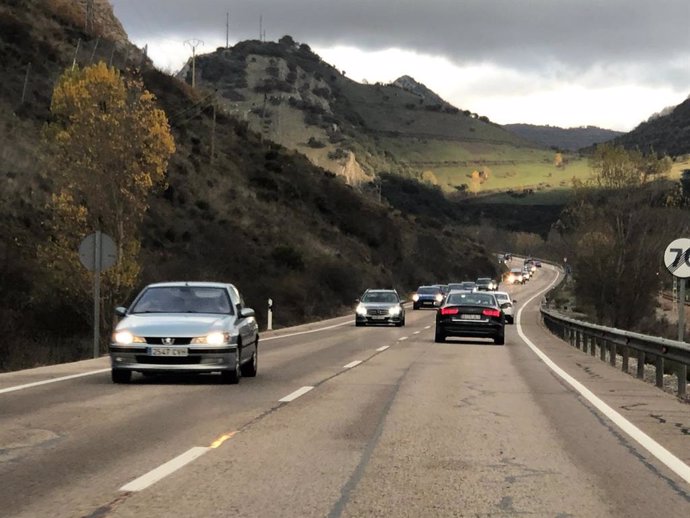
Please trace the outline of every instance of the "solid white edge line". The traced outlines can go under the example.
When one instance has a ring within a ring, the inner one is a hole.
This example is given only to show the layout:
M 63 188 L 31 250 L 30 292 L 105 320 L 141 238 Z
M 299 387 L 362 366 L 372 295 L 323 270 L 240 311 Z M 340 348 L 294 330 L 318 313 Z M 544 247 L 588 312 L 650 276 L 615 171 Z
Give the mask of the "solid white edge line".
M 310 391 L 315 387 L 312 386 L 303 386 L 303 387 L 280 399 L 279 402 L 290 402 L 296 399 Z
M 332 329 L 346 325 L 349 325 L 353 323 L 349 319 L 348 321 L 341 323 L 321 328 L 315 329 L 283 335 L 264 338 L 260 338 L 261 343 L 267 341 L 285 338 L 306 334 L 318 332 Z
M 385 345 L 387 346 L 383 346 L 376 349 L 377 352 L 382 352 L 388 349 L 391 346 Z
M 6 393 L 49 384 L 78 378 L 108 372 L 112 369 L 108 368 L 106 369 L 101 369 L 84 373 L 77 374 L 60 377 L 26 384 L 0 389 L 0 394 Z
M 353 361 L 343 366 L 344 369 L 350 369 L 362 363 L 362 361 L 358 360 L 354 361 Z
M 517 324 L 516 328 L 519 335 L 526 344 L 545 364 L 610 420 L 657 459 L 686 482 L 690 484 L 690 467 L 612 408 L 598 397 L 581 383 L 567 373 L 557 365 L 532 342 L 523 332 L 521 322 L 522 311 L 525 306 L 551 288 L 558 279 L 558 271 L 556 277 L 547 288 L 528 299 L 520 308 L 517 315 Z
M 175 458 L 158 467 L 144 475 L 121 487 L 120 490 L 126 492 L 137 492 L 145 489 L 188 464 L 207 452 L 211 448 L 205 447 L 194 447 Z

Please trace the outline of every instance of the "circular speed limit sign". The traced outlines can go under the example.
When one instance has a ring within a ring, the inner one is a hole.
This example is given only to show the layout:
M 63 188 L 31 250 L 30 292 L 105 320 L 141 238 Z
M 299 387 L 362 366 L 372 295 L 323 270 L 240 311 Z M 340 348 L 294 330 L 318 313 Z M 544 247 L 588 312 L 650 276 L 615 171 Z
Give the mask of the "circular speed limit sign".
M 681 238 L 675 240 L 667 246 L 664 255 L 664 262 L 669 271 L 676 277 L 681 278 L 690 278 L 690 239 L 686 238 Z

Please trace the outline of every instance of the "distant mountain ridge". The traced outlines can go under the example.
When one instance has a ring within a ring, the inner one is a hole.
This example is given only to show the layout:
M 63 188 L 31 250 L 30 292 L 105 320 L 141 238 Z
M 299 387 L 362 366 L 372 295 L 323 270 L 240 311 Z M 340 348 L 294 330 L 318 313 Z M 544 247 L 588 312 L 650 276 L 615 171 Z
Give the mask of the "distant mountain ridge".
M 672 156 L 678 156 L 690 153 L 690 98 L 670 110 L 664 110 L 665 115 L 655 116 L 637 126 L 634 130 L 617 138 L 616 142 L 628 148 L 638 148 L 644 151 L 651 151 Z
M 546 125 L 516 124 L 508 124 L 503 127 L 529 140 L 550 148 L 556 148 L 560 150 L 574 151 L 611 140 L 622 135 L 623 132 L 600 128 L 595 126 L 564 128 Z

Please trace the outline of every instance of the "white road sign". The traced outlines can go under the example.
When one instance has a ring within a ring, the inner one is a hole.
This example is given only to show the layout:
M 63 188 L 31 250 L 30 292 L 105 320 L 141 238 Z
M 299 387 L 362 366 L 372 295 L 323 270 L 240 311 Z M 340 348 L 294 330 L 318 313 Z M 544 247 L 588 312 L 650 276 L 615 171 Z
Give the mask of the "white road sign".
M 690 278 L 690 239 L 686 238 L 681 238 L 675 240 L 667 246 L 664 255 L 664 262 L 669 271 L 676 277 L 681 278 Z

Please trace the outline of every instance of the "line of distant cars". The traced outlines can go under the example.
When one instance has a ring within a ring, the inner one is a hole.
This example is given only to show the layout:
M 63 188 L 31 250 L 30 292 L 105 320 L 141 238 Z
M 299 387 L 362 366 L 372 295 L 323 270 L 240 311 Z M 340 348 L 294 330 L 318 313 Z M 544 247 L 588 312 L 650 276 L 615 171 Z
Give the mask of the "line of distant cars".
M 511 268 L 504 278 L 508 284 L 524 284 L 532 278 L 536 273 L 538 269 L 542 267 L 542 264 L 540 260 L 530 258 L 526 258 L 522 266 Z
M 435 342 L 443 342 L 450 336 L 492 338 L 496 344 L 505 344 L 505 323 L 513 324 L 514 318 L 514 305 L 517 301 L 512 299 L 507 292 L 498 291 L 499 282 L 489 277 L 481 277 L 474 281 L 420 286 L 412 296 L 413 310 L 432 308 L 437 310 L 435 336 Z M 405 326 L 405 313 L 404 302 L 396 290 L 372 289 L 366 291 L 357 302 L 355 313 L 355 325 L 359 327 L 372 324 L 392 324 L 398 326 Z

